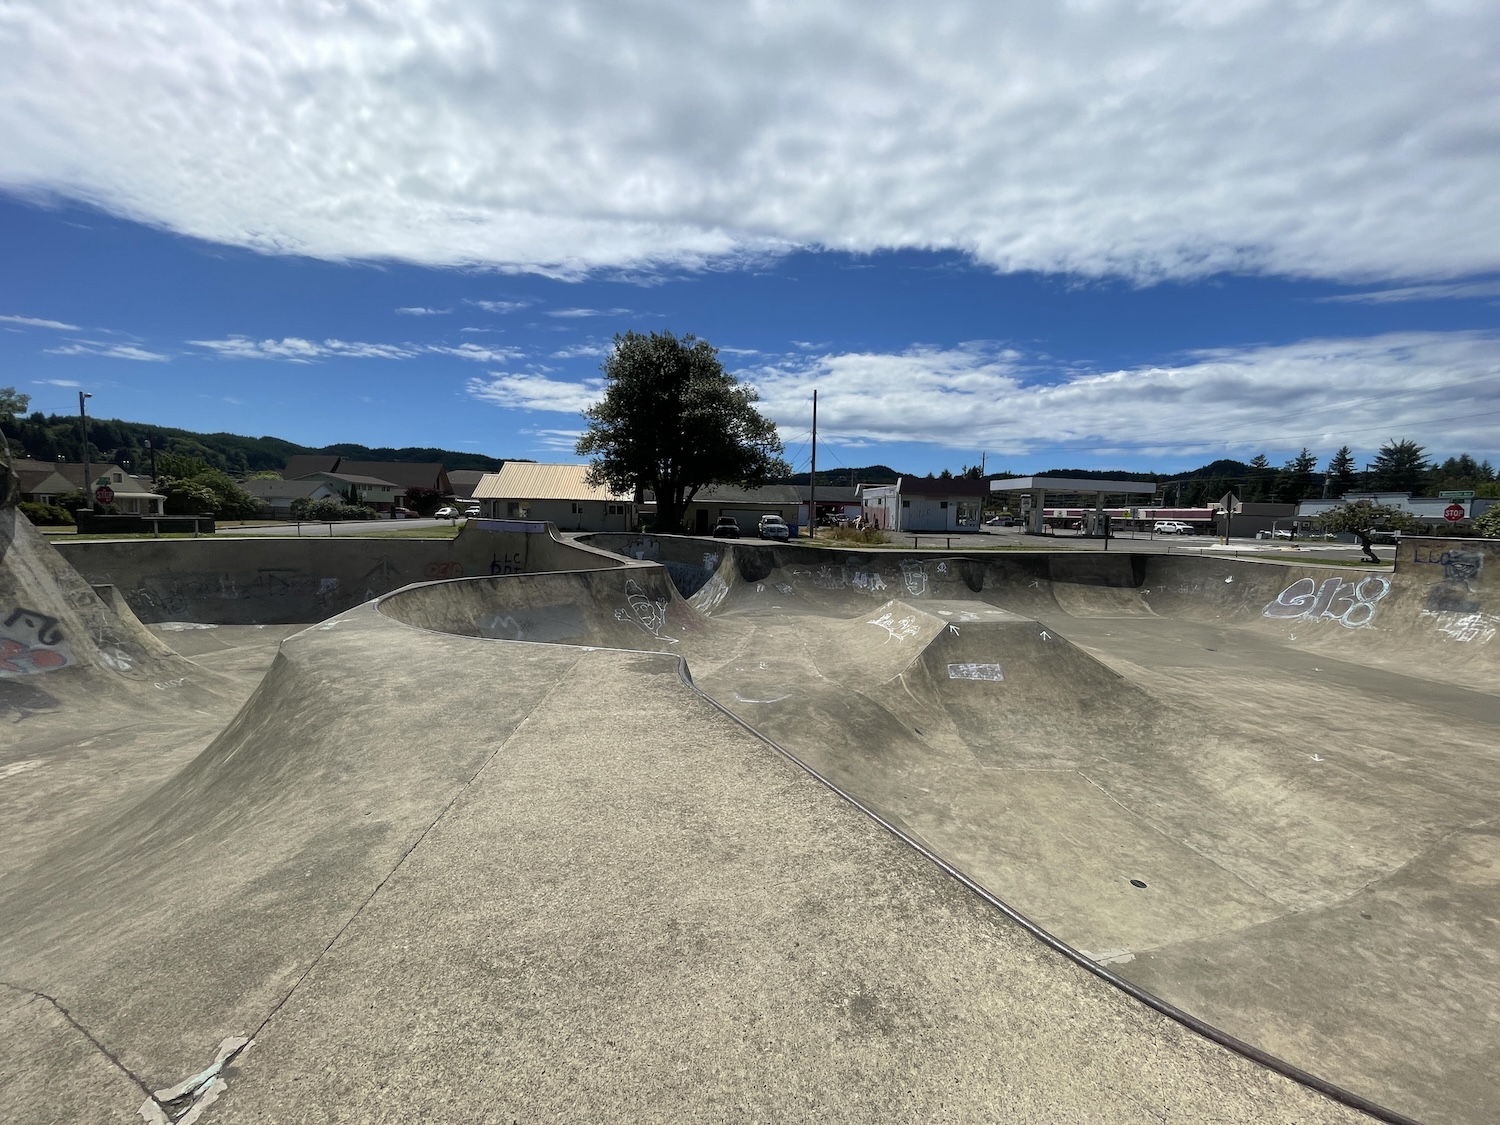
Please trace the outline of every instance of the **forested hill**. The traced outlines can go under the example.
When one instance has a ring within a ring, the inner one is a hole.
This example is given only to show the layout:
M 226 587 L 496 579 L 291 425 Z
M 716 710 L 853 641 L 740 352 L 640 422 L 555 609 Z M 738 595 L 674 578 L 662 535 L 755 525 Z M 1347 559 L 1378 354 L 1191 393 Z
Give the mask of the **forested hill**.
M 820 470 L 817 474 L 817 482 L 819 486 L 850 486 L 861 483 L 878 484 L 890 484 L 895 482 L 900 474 L 895 470 L 883 464 L 858 468 L 841 468 L 830 470 Z M 809 485 L 812 474 L 804 472 L 792 476 L 785 483 L 796 485 Z
M 201 458 L 211 466 L 234 475 L 282 469 L 292 455 L 327 453 L 357 460 L 415 462 L 441 462 L 447 469 L 497 471 L 505 459 L 472 453 L 422 447 L 391 448 L 342 443 L 313 448 L 271 436 L 251 437 L 227 433 L 204 433 L 128 421 L 89 418 L 90 460 L 123 464 L 128 460 L 137 472 L 150 465 L 147 441 L 157 450 Z M 15 452 L 41 461 L 81 460 L 79 420 L 76 416 L 33 414 L 4 421 L 3 429 Z

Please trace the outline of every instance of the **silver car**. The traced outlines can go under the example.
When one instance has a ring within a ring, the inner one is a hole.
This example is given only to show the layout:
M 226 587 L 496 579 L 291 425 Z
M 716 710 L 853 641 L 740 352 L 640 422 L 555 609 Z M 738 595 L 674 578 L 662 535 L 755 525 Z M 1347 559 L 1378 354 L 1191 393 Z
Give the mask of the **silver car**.
M 790 529 L 780 515 L 765 515 L 760 518 L 758 530 L 759 537 L 766 539 L 787 540 L 790 536 Z

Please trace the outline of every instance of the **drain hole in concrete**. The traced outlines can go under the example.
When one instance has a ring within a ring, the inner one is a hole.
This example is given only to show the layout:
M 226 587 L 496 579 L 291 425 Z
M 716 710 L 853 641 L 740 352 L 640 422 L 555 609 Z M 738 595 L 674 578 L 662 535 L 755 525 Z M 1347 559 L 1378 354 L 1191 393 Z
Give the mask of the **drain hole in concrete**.
M 1143 881 L 1139 879 L 1131 879 L 1130 882 L 1132 886 L 1143 889 L 1147 887 L 1147 884 Z

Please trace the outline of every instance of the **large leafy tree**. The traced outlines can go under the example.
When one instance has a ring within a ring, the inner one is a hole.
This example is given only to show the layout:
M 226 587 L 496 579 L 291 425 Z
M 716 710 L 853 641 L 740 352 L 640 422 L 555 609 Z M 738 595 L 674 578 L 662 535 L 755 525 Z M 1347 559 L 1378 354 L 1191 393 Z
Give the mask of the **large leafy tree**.
M 163 453 L 158 460 L 158 473 L 155 483 L 156 491 L 165 496 L 164 507 L 167 514 L 196 514 L 208 512 L 221 519 L 251 519 L 263 514 L 263 503 L 240 487 L 223 471 L 212 468 L 199 458 L 177 453 Z
M 1354 534 L 1367 558 L 1379 561 L 1371 548 L 1371 533 L 1378 529 L 1409 533 L 1423 531 L 1425 526 L 1421 520 L 1402 509 L 1378 504 L 1368 500 L 1360 500 L 1338 506 L 1323 513 L 1315 521 L 1319 529 L 1328 532 Z
M 679 338 L 668 332 L 643 335 L 632 331 L 615 337 L 613 351 L 600 367 L 608 383 L 602 400 L 585 412 L 589 427 L 577 444 L 577 453 L 592 457 L 589 482 L 621 491 L 652 491 L 656 497 L 658 530 L 679 531 L 685 507 L 702 487 L 715 483 L 757 487 L 774 477 L 790 476 L 773 423 L 756 411 L 757 391 L 741 384 L 723 370 L 714 347 L 690 334 Z
M 13 416 L 25 413 L 31 400 L 29 396 L 18 392 L 14 387 L 0 387 L 0 420 L 10 421 Z
M 1373 463 L 1374 475 L 1374 488 L 1379 491 L 1414 493 L 1418 491 L 1430 466 L 1423 447 L 1410 440 L 1397 441 L 1393 439 L 1385 443 L 1377 453 Z

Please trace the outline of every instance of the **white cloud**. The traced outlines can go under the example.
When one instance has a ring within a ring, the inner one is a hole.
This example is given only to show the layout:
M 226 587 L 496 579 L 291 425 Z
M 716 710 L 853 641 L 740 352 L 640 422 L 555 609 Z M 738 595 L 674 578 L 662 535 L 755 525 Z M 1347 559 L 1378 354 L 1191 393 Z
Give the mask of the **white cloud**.
M 58 321 L 47 319 L 15 315 L 0 315 L 0 322 L 25 326 L 70 331 L 79 331 L 79 326 Z
M 546 315 L 555 318 L 575 318 L 616 317 L 630 315 L 632 310 L 624 308 L 598 309 L 575 307 L 547 311 Z
M 488 300 L 466 299 L 466 303 L 494 313 L 505 314 L 520 310 L 529 306 L 531 302 L 523 300 Z
M 22 192 L 55 192 L 197 237 L 274 252 L 496 266 L 570 277 L 585 271 L 720 262 L 802 246 L 843 249 L 956 248 L 1002 270 L 1060 270 L 1148 279 L 1240 270 L 1349 279 L 1457 277 L 1500 269 L 1500 84 L 1500 13 L 1485 0 L 1299 2 L 1295 0 L 1086 0 L 1065 4 L 891 3 L 832 0 L 723 6 L 683 0 L 490 5 L 451 0 L 388 0 L 380 4 L 200 4 L 190 0 L 120 0 L 103 20 L 96 0 L 9 0 L 0 21 L 0 182 Z
M 215 352 L 226 359 L 258 359 L 305 363 L 328 357 L 399 359 L 413 358 L 420 351 L 409 345 L 376 344 L 327 339 L 320 342 L 293 337 L 257 341 L 240 334 L 217 340 L 189 340 L 189 344 Z
M 603 357 L 609 355 L 612 350 L 610 346 L 598 343 L 582 343 L 564 347 L 551 353 L 551 358 L 566 359 L 590 357 Z
M 42 380 L 32 380 L 33 383 L 39 385 L 48 385 L 71 388 L 78 388 L 83 385 L 78 381 L 62 379 L 46 379 Z
M 476 399 L 507 408 L 577 414 L 591 406 L 602 396 L 604 381 L 598 378 L 575 382 L 552 379 L 543 374 L 494 372 L 489 378 L 474 377 L 468 380 L 466 392 Z
M 75 356 L 93 356 L 140 361 L 168 361 L 168 355 L 147 350 L 134 345 L 92 341 L 76 341 L 54 348 L 45 349 L 48 354 Z
M 1425 284 L 1326 297 L 1319 300 L 1328 303 L 1364 303 L 1379 304 L 1399 302 L 1500 297 L 1500 280 L 1441 284 Z
M 456 346 L 445 346 L 431 345 L 425 349 L 430 352 L 455 356 L 459 358 L 480 362 L 506 362 L 523 357 L 524 352 L 513 348 L 487 348 L 474 344 L 467 343 Z
M 1014 350 L 992 345 L 814 356 L 737 372 L 760 389 L 763 411 L 780 425 L 784 440 L 802 436 L 809 428 L 812 389 L 818 388 L 820 440 L 930 443 L 951 448 L 1022 456 L 1042 449 L 1153 457 L 1277 454 L 1306 445 L 1324 454 L 1342 444 L 1372 451 L 1387 439 L 1411 437 L 1435 450 L 1500 453 L 1500 334 L 1477 332 L 1411 332 L 1350 339 L 1314 339 L 1291 344 L 1198 352 L 1175 364 L 1114 371 L 1061 372 L 1056 364 L 1036 365 Z
M 578 439 L 583 435 L 584 430 L 544 429 L 521 430 L 521 432 L 535 438 L 534 445 L 545 449 L 564 452 L 573 456 Z
M 418 306 L 414 307 L 402 307 L 395 309 L 396 314 L 415 316 L 426 316 L 445 315 L 451 313 L 452 309 L 439 309 Z

